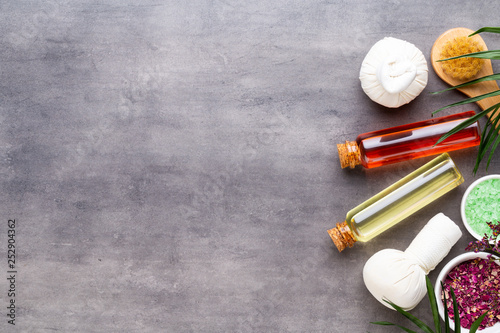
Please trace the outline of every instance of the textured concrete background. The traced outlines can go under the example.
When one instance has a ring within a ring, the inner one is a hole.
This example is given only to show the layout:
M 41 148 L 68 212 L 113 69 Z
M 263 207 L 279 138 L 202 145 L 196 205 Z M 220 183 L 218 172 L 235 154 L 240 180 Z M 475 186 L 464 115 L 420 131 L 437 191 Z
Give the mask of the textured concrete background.
M 0 332 L 393 332 L 388 328 L 371 325 L 370 321 L 387 320 L 408 324 L 402 317 L 378 303 L 367 291 L 362 280 L 362 267 L 369 257 L 383 248 L 405 249 L 430 218 L 441 211 L 458 223 L 465 234 L 446 259 L 460 254 L 471 239 L 460 221 L 459 202 L 467 186 L 485 172 L 483 164 L 476 178 L 471 174 L 477 149 L 450 153 L 467 180 L 462 186 L 367 244 L 357 244 L 339 255 L 325 231 L 344 219 L 347 211 L 428 161 L 424 159 L 371 170 L 341 170 L 335 145 L 364 132 L 429 118 L 433 110 L 464 97 L 458 91 L 434 97 L 428 93 L 447 87 L 430 71 L 428 87 L 413 103 L 393 111 L 375 104 L 362 92 L 358 78 L 359 67 L 370 46 L 388 35 L 414 43 L 429 58 L 432 42 L 447 29 L 462 26 L 474 29 L 498 24 L 499 1 L 327 1 L 129 1 L 0 1 L 0 207 L 2 219 L 0 226 L 1 275 L 7 276 L 7 220 L 16 219 L 16 327 L 7 324 L 7 278 L 0 278 Z M 426 300 L 412 312 L 432 323 Z M 500 36 L 483 35 L 490 48 L 500 48 Z M 500 171 L 500 152 L 490 165 L 490 174 Z M 446 114 L 478 108 L 473 105 L 442 112 Z M 434 281 L 444 262 L 429 276 Z

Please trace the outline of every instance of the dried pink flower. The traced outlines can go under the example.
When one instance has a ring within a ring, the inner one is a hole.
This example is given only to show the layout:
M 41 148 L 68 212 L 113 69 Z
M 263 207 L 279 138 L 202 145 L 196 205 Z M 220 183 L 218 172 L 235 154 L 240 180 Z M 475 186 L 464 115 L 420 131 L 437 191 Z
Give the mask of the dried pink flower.
M 474 241 L 469 243 L 465 250 L 468 251 L 472 251 L 476 252 L 483 251 L 490 253 L 489 260 L 498 260 L 498 257 L 500 257 L 500 238 L 498 237 L 500 234 L 500 221 L 497 221 L 496 225 L 490 222 L 486 222 L 492 231 L 492 235 L 490 236 L 487 234 L 484 235 L 481 240 Z
M 494 261 L 477 258 L 472 260 L 466 261 L 458 265 L 450 271 L 444 282 L 443 293 L 446 293 L 448 314 L 451 319 L 453 319 L 453 307 L 451 298 L 450 287 L 454 290 L 456 297 L 461 323 L 464 328 L 469 328 L 478 317 L 487 310 L 489 310 L 488 314 L 483 320 L 480 326 L 481 329 L 492 326 L 500 320 L 500 308 L 496 306 L 500 301 L 500 281 L 499 277 L 500 267 Z

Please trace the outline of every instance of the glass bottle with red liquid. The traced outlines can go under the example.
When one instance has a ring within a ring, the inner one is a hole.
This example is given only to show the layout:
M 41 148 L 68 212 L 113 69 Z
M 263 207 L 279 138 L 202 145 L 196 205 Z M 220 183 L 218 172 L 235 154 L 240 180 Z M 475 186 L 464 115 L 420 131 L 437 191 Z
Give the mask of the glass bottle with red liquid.
M 371 132 L 360 134 L 355 141 L 347 141 L 343 144 L 337 144 L 339 156 L 342 168 L 348 167 L 352 168 L 360 164 L 366 168 L 372 168 L 394 163 L 442 153 L 480 145 L 480 129 L 477 121 L 449 137 L 440 143 L 436 145 L 437 140 L 463 121 L 475 115 L 474 110 L 445 116 Z

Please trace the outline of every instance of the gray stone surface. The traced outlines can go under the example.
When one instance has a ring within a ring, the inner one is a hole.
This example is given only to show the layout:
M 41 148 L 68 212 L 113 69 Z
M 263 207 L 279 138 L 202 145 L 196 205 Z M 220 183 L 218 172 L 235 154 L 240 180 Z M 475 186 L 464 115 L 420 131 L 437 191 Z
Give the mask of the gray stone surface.
M 458 223 L 465 234 L 446 259 L 462 253 L 470 238 L 461 222 L 458 205 L 467 185 L 486 173 L 483 166 L 476 177 L 471 174 L 477 149 L 450 153 L 467 179 L 462 186 L 372 241 L 338 253 L 325 231 L 344 219 L 347 211 L 429 160 L 424 159 L 371 170 L 341 170 L 335 145 L 364 132 L 428 118 L 433 110 L 463 97 L 458 91 L 434 97 L 428 93 L 447 87 L 430 69 L 428 87 L 415 101 L 395 111 L 372 103 L 360 88 L 358 73 L 363 58 L 374 43 L 387 36 L 408 40 L 422 50 L 428 60 L 432 43 L 446 29 L 463 26 L 473 29 L 498 24 L 499 1 L 269 1 L 77 1 L 51 0 L 47 2 L 23 1 L 0 1 L 0 190 L 2 275 L 7 276 L 7 219 L 16 219 L 16 326 L 7 324 L 8 286 L 5 278 L 0 279 L 1 332 L 393 332 L 368 322 L 384 319 L 406 324 L 402 317 L 378 303 L 365 288 L 362 278 L 362 266 L 371 255 L 384 248 L 405 249 L 427 220 L 441 211 Z M 412 312 L 431 323 L 426 300 Z M 490 47 L 500 48 L 500 40 L 491 34 L 483 36 Z M 489 173 L 499 172 L 500 153 L 491 162 Z M 443 113 L 449 113 L 478 108 L 473 104 Z M 429 276 L 434 281 L 444 262 Z

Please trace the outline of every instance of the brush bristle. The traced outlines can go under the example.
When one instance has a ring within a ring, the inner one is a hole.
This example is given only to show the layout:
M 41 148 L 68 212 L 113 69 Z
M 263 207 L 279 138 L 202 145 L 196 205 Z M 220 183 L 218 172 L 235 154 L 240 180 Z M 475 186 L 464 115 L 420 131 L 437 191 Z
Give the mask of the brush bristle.
M 474 77 L 482 68 L 484 61 L 485 60 L 476 58 L 467 57 L 463 58 L 455 59 L 442 62 L 442 68 L 445 73 L 456 79 L 464 80 L 468 80 Z M 475 41 L 470 38 L 471 37 L 458 37 L 453 40 L 448 41 L 444 46 L 441 53 L 441 59 L 445 59 L 470 53 L 482 51 L 482 47 Z

